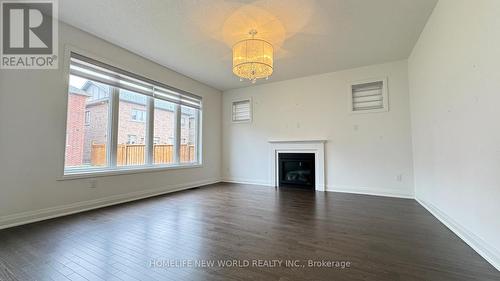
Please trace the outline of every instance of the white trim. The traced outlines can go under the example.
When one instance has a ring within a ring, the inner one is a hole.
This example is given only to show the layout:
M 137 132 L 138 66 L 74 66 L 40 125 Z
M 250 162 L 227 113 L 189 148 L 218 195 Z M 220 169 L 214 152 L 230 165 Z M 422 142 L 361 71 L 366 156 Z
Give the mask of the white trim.
M 396 190 L 392 189 L 387 189 L 368 187 L 363 187 L 341 186 L 337 186 L 327 185 L 326 191 L 333 192 L 349 193 L 354 194 L 358 194 L 376 196 L 393 197 L 395 198 L 414 199 L 414 195 L 406 193 L 401 193 Z
M 271 141 L 269 151 L 269 165 L 270 169 L 269 174 L 269 181 L 268 185 L 273 186 L 279 186 L 277 174 L 278 172 L 278 153 L 315 153 L 315 189 L 318 191 L 325 191 L 325 164 L 324 145 L 326 141 L 322 140 L 316 141 L 305 140 L 299 141 L 292 141 L 286 140 L 284 141 Z
M 125 166 L 113 168 L 90 170 L 92 169 L 82 170 L 75 170 L 72 174 L 71 172 L 64 175 L 56 180 L 68 180 L 99 177 L 141 173 L 152 172 L 158 172 L 168 170 L 172 170 L 194 168 L 200 168 L 204 166 L 200 164 L 194 164 L 184 163 L 186 164 L 162 165 L 152 165 L 130 166 Z
M 174 163 L 179 165 L 180 161 L 180 157 L 181 139 L 181 135 L 182 129 L 181 131 L 182 123 L 181 121 L 182 117 L 182 113 L 181 106 L 177 104 L 176 106 L 175 121 L 176 119 L 175 135 L 174 152 L 175 150 L 174 157 Z
M 119 95 L 119 89 L 112 87 L 111 90 L 111 94 L 109 97 L 110 104 L 108 109 L 109 113 L 108 122 L 109 122 L 108 127 L 108 133 L 109 137 L 106 144 L 109 148 L 107 152 L 107 161 L 109 168 L 116 169 L 117 165 L 117 153 L 118 141 L 119 119 L 119 106 L 120 100 Z M 66 171 L 63 172 L 66 174 Z
M 223 177 L 222 182 L 231 183 L 243 184 L 254 185 L 264 186 L 271 187 L 275 187 L 274 185 L 270 185 L 269 182 L 265 181 L 260 181 L 249 179 L 235 178 L 231 177 L 229 178 L 224 178 Z
M 203 108 L 200 108 L 197 112 L 197 122 L 199 122 L 195 125 L 197 126 L 198 132 L 196 140 L 196 153 L 197 157 L 196 159 L 198 164 L 201 165 L 203 164 L 203 158 L 202 154 L 203 150 L 202 147 L 202 138 L 203 130 L 202 126 L 203 122 L 202 120 L 203 116 Z
M 4 216 L 0 216 L 0 229 L 12 227 L 25 224 L 63 216 L 90 210 L 123 203 L 174 192 L 221 182 L 219 178 L 216 179 L 210 179 L 182 184 L 172 185 L 167 187 L 151 190 L 144 190 L 123 194 L 116 195 L 92 200 L 78 202 L 60 206 L 25 212 Z
M 324 143 L 328 141 L 325 139 L 287 139 L 269 139 L 268 142 L 271 143 L 288 143 L 293 142 L 297 143 L 310 142 L 317 142 Z
M 155 108 L 155 101 L 153 97 L 147 97 L 147 114 L 146 119 L 147 123 L 146 135 L 147 135 L 146 164 L 149 165 L 153 165 L 154 163 L 154 138 Z
M 358 194 L 372 196 L 377 196 L 397 198 L 406 199 L 414 199 L 413 195 L 402 194 L 389 192 L 385 191 L 387 190 L 369 188 L 373 192 L 365 191 L 360 191 L 363 189 L 354 190 L 346 189 L 334 188 L 330 186 L 327 186 L 326 192 L 333 192 L 353 194 Z M 249 179 L 234 178 L 230 177 L 231 178 L 223 178 L 221 182 L 233 183 L 244 184 L 264 186 L 271 187 L 275 187 L 275 185 L 272 185 L 267 182 L 263 181 L 257 181 Z
M 418 198 L 415 198 L 416 201 L 426 209 L 435 217 L 449 229 L 480 255 L 494 267 L 500 272 L 500 252 L 472 232 L 468 230 L 431 203 L 422 200 Z

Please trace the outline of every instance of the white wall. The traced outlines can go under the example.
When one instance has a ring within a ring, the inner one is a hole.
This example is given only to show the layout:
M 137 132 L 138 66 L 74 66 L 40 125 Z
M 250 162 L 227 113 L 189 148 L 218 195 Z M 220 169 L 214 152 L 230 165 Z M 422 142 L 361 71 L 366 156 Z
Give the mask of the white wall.
M 261 184 L 269 184 L 268 149 L 268 139 L 327 139 L 326 150 L 326 189 L 400 196 L 413 196 L 413 182 L 407 72 L 407 61 L 396 62 L 313 76 L 227 91 L 223 95 L 223 178 L 228 181 L 247 182 Z M 390 111 L 385 113 L 353 114 L 349 113 L 349 82 L 382 76 L 388 76 Z M 231 123 L 231 100 L 242 97 L 251 97 L 253 101 L 253 123 Z M 397 180 L 397 175 L 402 175 L 402 181 Z
M 413 146 L 415 174 L 416 197 L 450 226 L 470 244 L 500 269 L 500 132 L 500 32 L 500 0 L 441 0 L 437 5 L 409 59 L 409 68 Z
M 66 111 L 67 80 L 62 59 L 58 70 L 1 70 L 0 77 L 0 227 L 26 220 L 84 208 L 194 185 L 213 182 L 220 180 L 221 154 L 221 92 L 131 53 L 125 50 L 65 24 L 60 24 L 59 46 L 60 58 L 64 57 L 65 44 L 69 44 L 101 57 L 127 70 L 202 96 L 204 104 L 203 121 L 203 168 L 197 168 L 97 178 L 97 188 L 91 190 L 88 179 L 65 181 L 57 181 L 63 171 Z

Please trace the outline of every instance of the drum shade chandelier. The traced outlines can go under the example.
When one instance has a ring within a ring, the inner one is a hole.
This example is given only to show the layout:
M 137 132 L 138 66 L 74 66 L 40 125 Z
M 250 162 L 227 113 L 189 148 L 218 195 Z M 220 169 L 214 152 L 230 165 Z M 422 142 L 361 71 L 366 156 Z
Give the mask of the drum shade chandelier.
M 252 39 L 247 39 L 237 42 L 233 47 L 233 72 L 236 76 L 240 77 L 240 81 L 247 79 L 254 83 L 255 83 L 257 79 L 264 78 L 268 79 L 273 72 L 273 45 L 264 40 L 255 38 L 257 31 L 253 29 L 248 32 Z

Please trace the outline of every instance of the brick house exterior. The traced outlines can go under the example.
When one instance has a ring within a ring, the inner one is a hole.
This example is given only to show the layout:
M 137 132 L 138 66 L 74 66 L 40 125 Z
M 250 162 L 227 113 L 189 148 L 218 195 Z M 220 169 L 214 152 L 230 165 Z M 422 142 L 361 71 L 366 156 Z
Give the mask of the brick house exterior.
M 87 102 L 86 109 L 87 115 L 89 120 L 85 125 L 85 134 L 83 150 L 83 163 L 91 163 L 91 147 L 92 143 L 104 144 L 107 143 L 108 131 L 109 100 L 107 99 L 95 102 Z
M 66 132 L 66 146 L 65 165 L 70 166 L 81 165 L 83 162 L 83 149 L 85 137 L 84 125 L 85 121 L 85 115 L 86 101 L 89 95 L 85 92 L 74 87 L 70 87 L 70 95 L 68 95 L 67 134 Z

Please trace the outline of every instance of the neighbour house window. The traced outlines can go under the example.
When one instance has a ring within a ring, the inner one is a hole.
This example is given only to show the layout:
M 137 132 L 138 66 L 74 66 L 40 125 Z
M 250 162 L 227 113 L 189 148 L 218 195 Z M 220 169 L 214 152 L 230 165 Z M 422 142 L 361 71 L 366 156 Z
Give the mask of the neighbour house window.
M 189 121 L 189 129 L 195 128 L 194 127 L 194 123 L 195 119 L 194 118 L 190 118 Z
M 200 130 L 201 124 L 201 97 L 153 81 L 75 53 L 71 53 L 69 86 L 65 162 L 64 173 L 69 175 L 83 173 L 169 166 L 201 164 Z
M 85 111 L 85 125 L 89 125 L 90 123 L 90 111 L 86 110 L 88 111 Z
M 90 81 L 88 81 L 89 85 L 85 85 L 86 91 L 90 96 L 89 100 L 98 100 L 106 98 L 108 98 L 109 94 L 109 86 L 104 84 L 99 84 L 93 83 Z
M 127 138 L 127 144 L 136 144 L 137 142 L 137 135 L 128 135 Z
M 146 122 L 146 111 L 142 110 L 134 109 L 132 109 L 131 119 L 134 121 L 142 122 Z

